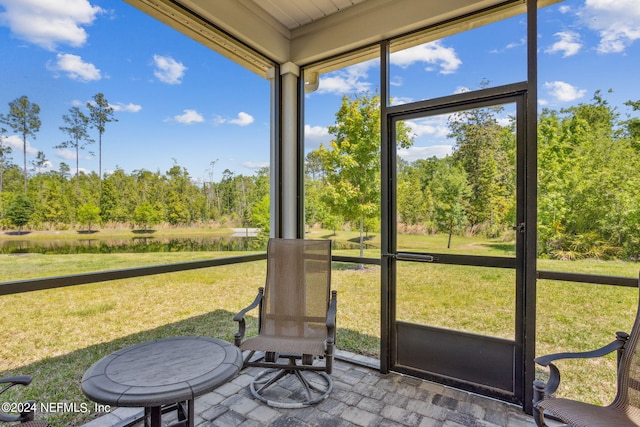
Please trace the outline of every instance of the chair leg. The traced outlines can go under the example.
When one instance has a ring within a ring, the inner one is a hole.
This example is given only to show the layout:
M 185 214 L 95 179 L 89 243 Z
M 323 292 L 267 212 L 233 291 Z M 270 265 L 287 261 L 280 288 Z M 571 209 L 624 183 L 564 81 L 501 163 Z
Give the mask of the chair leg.
M 250 391 L 255 398 L 264 402 L 273 407 L 282 408 L 300 408 L 312 405 L 326 399 L 332 391 L 333 383 L 329 375 L 325 372 L 314 370 L 287 369 L 286 367 L 278 369 L 274 368 L 263 371 L 255 376 L 250 386 Z M 303 391 L 301 392 L 305 397 L 300 397 L 300 392 L 292 391 L 290 383 L 284 383 L 285 378 L 292 375 L 302 387 Z M 281 388 L 269 393 L 269 388 L 279 382 L 282 379 Z M 296 357 L 289 357 L 289 366 L 296 366 Z M 304 374 L 316 376 L 313 380 L 308 378 Z
M 266 377 L 264 380 L 264 384 L 256 378 L 254 381 L 255 384 L 261 384 L 261 387 L 256 392 L 260 393 L 265 390 L 269 387 L 274 384 L 278 381 L 285 376 L 289 374 L 289 371 L 282 369 L 275 375 L 268 379 Z M 264 371 L 267 372 L 271 372 L 269 371 Z
M 533 417 L 537 427 L 547 427 L 544 418 L 544 412 L 537 408 L 537 403 L 544 399 L 544 392 L 546 385 L 545 383 L 539 380 L 535 380 L 533 384 Z

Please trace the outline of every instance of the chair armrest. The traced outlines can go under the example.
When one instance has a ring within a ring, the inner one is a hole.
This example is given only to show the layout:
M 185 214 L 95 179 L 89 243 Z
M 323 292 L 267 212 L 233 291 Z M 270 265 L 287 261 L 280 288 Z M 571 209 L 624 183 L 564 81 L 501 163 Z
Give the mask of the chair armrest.
M 32 382 L 32 378 L 33 377 L 24 375 L 25 376 L 6 377 L 0 378 L 0 384 L 3 384 L 12 383 L 12 385 L 28 385 Z
M 538 357 L 534 359 L 534 362 L 541 366 L 550 368 L 549 380 L 545 383 L 541 381 L 534 381 L 534 404 L 546 396 L 553 394 L 559 386 L 561 378 L 559 369 L 551 362 L 564 359 L 581 359 L 601 357 L 606 355 L 614 351 L 623 349 L 629 337 L 628 333 L 620 332 L 616 332 L 616 340 L 598 349 L 584 352 L 571 352 L 557 353 Z
M 26 386 L 30 384 L 32 380 L 32 376 L 17 376 L 13 377 L 8 377 L 0 378 L 0 384 L 6 385 L 0 390 L 0 394 L 4 393 L 8 389 L 16 385 L 21 385 Z M 0 411 L 0 422 L 7 422 L 5 423 L 27 420 L 29 414 L 28 412 L 17 415 L 8 414 L 4 412 Z
M 571 352 L 557 353 L 538 357 L 533 360 L 538 364 L 546 367 L 553 361 L 565 359 L 586 358 L 595 358 L 604 356 L 616 350 L 623 348 L 626 342 L 616 339 L 616 340 L 598 349 L 584 352 Z
M 234 344 L 239 347 L 241 343 L 244 338 L 246 326 L 244 316 L 245 318 L 246 313 L 254 309 L 260 305 L 262 301 L 264 293 L 264 288 L 260 287 L 258 290 L 258 294 L 252 303 L 248 306 L 242 310 L 233 317 L 233 321 L 238 322 L 239 331 L 234 334 Z

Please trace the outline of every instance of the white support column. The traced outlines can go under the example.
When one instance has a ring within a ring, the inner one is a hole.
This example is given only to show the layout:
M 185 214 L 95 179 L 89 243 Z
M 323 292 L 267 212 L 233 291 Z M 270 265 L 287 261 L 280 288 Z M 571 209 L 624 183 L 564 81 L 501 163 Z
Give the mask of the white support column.
M 281 175 L 281 193 L 282 201 L 281 205 L 282 229 L 282 238 L 297 238 L 297 219 L 298 193 L 298 132 L 299 128 L 298 117 L 298 92 L 299 88 L 298 79 L 300 72 L 299 67 L 290 62 L 281 65 L 280 72 L 282 77 L 281 110 L 281 163 L 280 167 Z

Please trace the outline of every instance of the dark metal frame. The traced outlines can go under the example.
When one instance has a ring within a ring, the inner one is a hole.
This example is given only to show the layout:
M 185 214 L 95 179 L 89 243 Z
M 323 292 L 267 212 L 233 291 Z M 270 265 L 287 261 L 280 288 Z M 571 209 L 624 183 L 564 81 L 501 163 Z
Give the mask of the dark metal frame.
M 266 253 L 249 255 L 180 263 L 139 267 L 126 269 L 114 270 L 44 278 L 23 280 L 0 283 L 0 296 L 5 295 L 79 285 L 93 283 L 168 273 L 248 262 L 257 261 L 266 259 Z
M 526 224 L 527 201 L 526 174 L 528 169 L 526 131 L 527 83 L 517 83 L 467 93 L 384 108 L 383 117 L 387 136 L 382 148 L 386 162 L 383 167 L 388 173 L 385 183 L 384 216 L 385 231 L 388 235 L 383 251 L 383 276 L 386 280 L 385 306 L 388 311 L 382 315 L 385 322 L 383 343 L 388 347 L 381 355 L 387 359 L 384 364 L 386 369 L 407 373 L 516 403 L 523 404 L 526 391 L 524 374 L 527 357 L 533 358 L 533 353 L 525 355 L 525 340 L 527 335 L 533 335 L 534 324 L 525 324 L 525 300 L 526 278 L 524 257 L 526 241 L 525 237 L 526 227 L 519 227 L 523 232 L 517 234 L 516 258 L 423 253 L 398 252 L 396 237 L 396 163 L 395 128 L 398 121 L 456 112 L 468 109 L 515 103 L 517 110 L 517 190 L 516 195 L 517 213 L 516 224 Z M 395 309 L 397 294 L 395 280 L 396 261 L 432 262 L 445 264 L 466 265 L 516 269 L 516 280 L 514 340 L 510 341 L 456 332 L 450 333 L 423 325 L 412 325 L 397 320 Z M 467 368 L 480 347 L 484 349 L 487 362 L 483 367 L 486 375 L 471 375 Z M 448 343 L 429 356 L 427 354 L 429 337 L 441 343 Z M 502 371 L 493 370 L 492 364 L 503 365 Z M 426 368 L 437 364 L 438 359 L 440 367 L 436 370 Z M 422 354 L 422 361 L 410 354 Z M 464 346 L 464 340 L 476 348 Z M 439 351 L 443 354 L 442 358 L 436 355 Z
M 536 280 L 550 280 L 630 287 L 638 287 L 637 278 L 606 276 L 536 270 L 536 231 L 534 225 L 524 228 L 524 254 L 516 254 L 524 259 L 524 293 L 518 300 L 518 311 L 524 313 L 523 323 L 516 326 L 516 334 L 523 337 L 522 346 L 515 349 L 524 361 L 524 384 L 531 384 L 534 379 L 536 296 Z M 266 259 L 266 253 L 251 255 L 173 264 L 159 265 L 55 277 L 23 280 L 0 283 L 0 296 L 10 294 L 167 273 L 256 261 Z M 537 138 L 537 0 L 527 0 L 527 34 L 526 129 L 528 143 L 525 150 L 527 169 L 525 180 L 527 210 L 523 221 L 527 224 L 536 224 L 537 207 L 536 192 L 537 150 L 535 142 Z M 383 373 L 390 370 L 389 356 L 391 347 L 390 335 L 391 319 L 395 319 L 395 306 L 389 302 L 395 301 L 395 288 L 391 285 L 397 259 L 420 258 L 420 254 L 401 253 L 395 254 L 389 252 L 389 248 L 395 248 L 397 243 L 390 231 L 390 226 L 395 220 L 395 209 L 382 212 L 382 254 L 381 259 L 335 256 L 332 261 L 341 262 L 378 265 L 382 266 L 381 285 L 381 349 L 380 368 Z M 279 66 L 274 64 L 275 70 L 273 94 L 274 121 L 272 133 L 274 137 L 276 161 L 272 173 L 276 175 L 276 187 L 273 192 L 276 204 L 273 235 L 279 238 L 282 234 L 282 172 L 280 167 L 282 151 L 281 124 L 282 86 Z M 387 147 L 389 141 L 387 120 L 381 120 L 382 151 L 381 155 L 382 201 L 389 201 L 394 192 L 391 171 L 385 165 L 392 165 Z M 389 41 L 379 42 L 381 71 L 381 116 L 386 117 L 400 107 L 389 107 Z M 298 237 L 304 237 L 304 185 L 298 185 Z M 477 265 L 473 257 L 442 255 L 437 255 L 441 263 Z M 299 184 L 304 180 L 303 126 L 299 126 L 298 136 L 299 158 L 298 174 Z M 299 86 L 298 111 L 299 124 L 303 123 L 304 88 L 301 80 Z M 532 396 L 531 387 L 525 387 L 523 407 L 529 414 L 532 409 Z M 513 261 L 495 260 L 497 264 Z M 505 4 L 514 2 L 509 0 Z

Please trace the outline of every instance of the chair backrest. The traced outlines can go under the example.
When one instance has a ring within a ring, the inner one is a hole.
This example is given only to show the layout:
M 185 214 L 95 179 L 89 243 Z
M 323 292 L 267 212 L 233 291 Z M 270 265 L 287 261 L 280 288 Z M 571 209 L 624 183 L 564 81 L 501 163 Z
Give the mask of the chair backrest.
M 326 339 L 326 322 L 327 310 L 330 298 L 331 270 L 331 242 L 327 240 L 279 239 L 270 239 L 267 251 L 267 275 L 261 313 L 261 335 L 318 339 Z
M 639 304 L 634 323 L 627 342 L 619 365 L 618 380 L 618 390 L 617 395 L 612 405 L 625 410 L 631 418 L 640 421 L 640 354 L 638 354 L 640 350 L 639 344 L 640 336 L 640 304 Z

